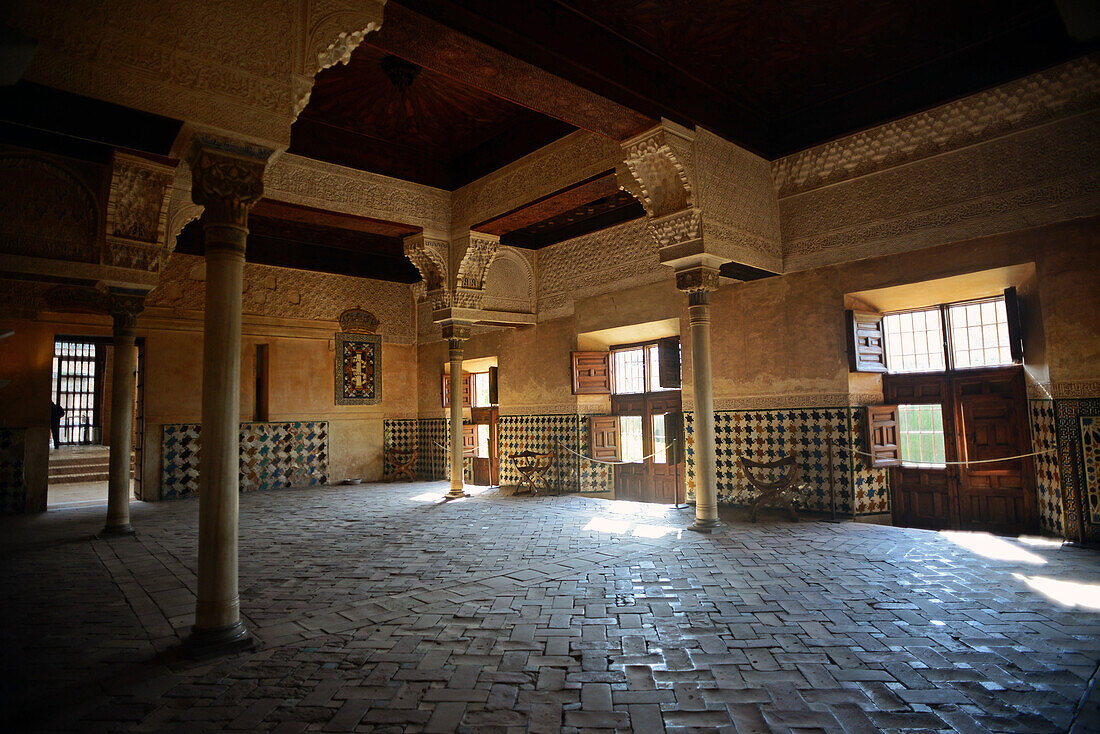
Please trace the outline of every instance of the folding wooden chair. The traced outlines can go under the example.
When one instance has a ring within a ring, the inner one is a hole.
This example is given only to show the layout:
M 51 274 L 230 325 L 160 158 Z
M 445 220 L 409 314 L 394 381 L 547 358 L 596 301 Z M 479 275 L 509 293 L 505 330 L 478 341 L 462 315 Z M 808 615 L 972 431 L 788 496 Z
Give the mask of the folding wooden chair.
M 758 462 L 738 456 L 738 462 L 742 467 L 748 482 L 760 492 L 751 507 L 751 521 L 756 522 L 759 508 L 769 501 L 778 500 L 786 509 L 792 521 L 798 522 L 799 518 L 793 505 L 791 495 L 801 490 L 803 486 L 800 482 L 800 470 L 793 454 L 774 461 Z M 769 481 L 753 474 L 753 470 L 773 471 L 783 469 L 779 476 Z

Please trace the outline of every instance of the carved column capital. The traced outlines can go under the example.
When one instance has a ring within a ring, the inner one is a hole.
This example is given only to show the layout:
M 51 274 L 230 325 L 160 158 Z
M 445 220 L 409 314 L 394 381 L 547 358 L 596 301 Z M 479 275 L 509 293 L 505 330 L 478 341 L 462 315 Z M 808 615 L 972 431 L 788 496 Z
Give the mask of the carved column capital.
M 719 286 L 719 270 L 713 267 L 705 266 L 701 266 L 682 270 L 676 272 L 676 288 L 686 293 L 691 297 L 697 294 L 709 294 L 710 291 L 717 290 Z
M 107 293 L 106 302 L 107 309 L 113 319 L 115 335 L 133 338 L 133 331 L 136 324 L 136 318 L 144 310 L 145 294 L 123 293 Z
M 205 206 L 204 219 L 210 224 L 245 227 L 249 210 L 263 194 L 263 175 L 266 164 L 273 150 L 205 135 L 197 135 L 191 144 L 187 157 L 192 173 L 191 197 L 195 203 Z
M 466 322 L 459 322 L 449 321 L 441 324 L 442 328 L 443 338 L 447 340 L 451 349 L 461 349 L 464 342 L 471 337 L 471 324 Z

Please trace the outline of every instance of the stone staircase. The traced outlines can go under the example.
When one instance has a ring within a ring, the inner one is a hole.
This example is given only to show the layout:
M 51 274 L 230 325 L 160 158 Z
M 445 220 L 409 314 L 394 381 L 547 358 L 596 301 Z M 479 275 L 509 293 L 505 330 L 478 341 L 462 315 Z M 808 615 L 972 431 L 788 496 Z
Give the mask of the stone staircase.
M 107 481 L 109 474 L 109 448 L 102 446 L 88 446 L 84 447 L 66 447 L 50 452 L 48 480 L 49 484 L 59 484 Z

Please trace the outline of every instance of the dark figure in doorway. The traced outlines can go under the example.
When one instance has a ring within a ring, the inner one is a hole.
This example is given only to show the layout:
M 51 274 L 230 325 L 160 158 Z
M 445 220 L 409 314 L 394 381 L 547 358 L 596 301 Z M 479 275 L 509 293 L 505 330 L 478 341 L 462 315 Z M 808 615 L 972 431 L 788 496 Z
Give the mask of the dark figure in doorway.
M 55 449 L 60 448 L 60 428 L 61 418 L 65 415 L 66 411 L 59 405 L 51 401 L 51 430 Z

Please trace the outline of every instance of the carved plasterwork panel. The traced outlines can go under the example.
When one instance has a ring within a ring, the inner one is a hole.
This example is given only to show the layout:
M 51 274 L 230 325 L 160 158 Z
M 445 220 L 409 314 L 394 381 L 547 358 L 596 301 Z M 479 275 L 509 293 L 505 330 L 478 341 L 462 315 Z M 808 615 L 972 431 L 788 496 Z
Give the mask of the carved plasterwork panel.
M 575 300 L 645 284 L 669 280 L 672 272 L 660 263 L 655 243 L 644 219 L 640 219 L 540 249 L 536 256 L 538 279 L 538 317 L 540 321 L 561 317 L 572 313 Z
M 696 131 L 694 159 L 697 182 L 697 201 L 702 214 L 704 242 L 707 252 L 776 272 L 782 267 L 782 250 L 778 202 L 773 185 L 771 169 L 769 162 L 704 129 Z
M 386 342 L 410 344 L 415 342 L 413 302 L 410 285 L 348 276 L 336 275 L 246 263 L 244 270 L 242 310 L 245 314 L 279 318 L 335 322 L 349 304 L 360 304 L 376 315 L 380 323 L 379 331 Z M 204 258 L 174 252 L 169 258 L 162 273 L 160 284 L 148 295 L 146 307 L 169 309 L 181 317 L 198 318 L 204 308 L 205 288 Z
M 167 255 L 166 238 L 169 202 L 174 174 L 174 167 L 116 151 L 113 156 L 111 181 L 106 216 L 106 245 L 104 255 L 104 264 L 157 272 Z
M 449 288 L 448 264 L 449 258 L 449 242 L 425 238 L 423 234 L 415 234 L 404 239 L 405 254 L 419 271 L 423 280 L 414 285 L 413 289 L 418 302 L 429 301 L 435 309 L 450 305 L 451 299 Z
M 98 263 L 100 258 L 98 233 L 100 220 L 97 199 L 88 181 L 89 175 L 52 156 L 21 152 L 11 149 L 0 149 L 0 252 L 15 255 L 90 263 Z
M 782 198 L 939 154 L 1096 107 L 1100 96 L 1100 56 L 1093 54 L 925 112 L 835 140 L 772 162 L 776 190 Z
M 486 274 L 491 264 L 499 251 L 499 237 L 471 232 L 457 272 L 456 288 L 461 289 L 482 291 Z
M 293 108 L 292 83 L 296 48 L 302 21 L 299 4 L 277 0 L 195 0 L 185 3 L 124 0 L 108 3 L 90 3 L 79 0 L 59 0 L 47 3 L 5 3 L 0 20 L 39 41 L 40 46 L 25 75 L 27 80 L 175 118 L 184 119 L 285 145 L 288 141 Z
M 305 0 L 305 21 L 303 51 L 300 67 L 295 77 L 294 88 L 294 112 L 295 117 L 307 106 L 314 79 L 318 72 L 336 64 L 347 64 L 353 52 L 367 35 L 381 27 L 383 19 L 383 10 L 386 0 L 365 0 L 361 2 L 344 2 L 340 0 Z
M 46 307 L 46 295 L 52 286 L 46 283 L 0 278 L 0 313 L 4 314 L 9 318 L 18 318 L 31 319 L 36 318 L 39 312 Z
M 869 257 L 901 252 L 1097 214 L 1100 209 L 1100 141 L 1094 133 L 1100 126 L 1100 111 L 1093 111 L 1038 127 L 1031 128 L 897 168 L 886 170 L 780 200 L 786 270 L 800 270 Z
M 450 230 L 451 193 L 447 191 L 310 159 L 288 153 L 280 156 L 268 166 L 264 179 L 266 197 L 281 201 L 421 227 L 430 232 L 447 234 Z
M 501 246 L 485 277 L 483 305 L 485 309 L 523 313 L 533 313 L 535 309 L 535 273 L 531 260 L 535 254 L 512 247 Z

